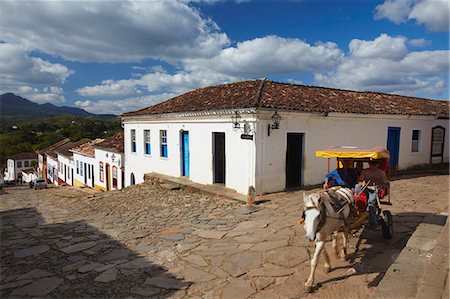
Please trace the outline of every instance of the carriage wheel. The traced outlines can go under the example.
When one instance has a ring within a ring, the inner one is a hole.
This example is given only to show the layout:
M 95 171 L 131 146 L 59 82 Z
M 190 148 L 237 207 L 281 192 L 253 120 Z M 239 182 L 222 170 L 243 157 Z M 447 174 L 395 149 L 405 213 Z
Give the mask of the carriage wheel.
M 387 240 L 391 239 L 393 236 L 393 223 L 392 216 L 390 212 L 391 211 L 383 211 L 382 215 L 382 219 L 381 223 L 382 229 L 383 238 Z

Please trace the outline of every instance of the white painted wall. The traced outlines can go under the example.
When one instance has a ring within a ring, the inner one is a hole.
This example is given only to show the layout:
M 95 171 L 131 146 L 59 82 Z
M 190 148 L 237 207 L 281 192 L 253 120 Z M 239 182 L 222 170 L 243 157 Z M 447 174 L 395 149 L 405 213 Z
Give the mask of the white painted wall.
M 109 164 L 110 178 L 111 179 L 110 186 L 110 190 L 118 190 L 122 189 L 123 184 L 122 179 L 122 172 L 124 159 L 124 155 L 120 153 L 109 151 L 103 149 L 95 148 L 94 176 L 95 180 L 95 185 L 99 186 L 104 189 L 106 189 L 107 177 L 107 164 Z M 113 183 L 113 167 L 117 167 L 117 188 L 114 188 Z M 100 162 L 103 162 L 104 170 L 104 179 L 102 183 L 100 180 Z M 115 157 L 113 162 L 113 153 Z
M 23 171 L 22 170 L 22 174 L 23 182 L 28 183 L 36 179 L 37 179 L 37 175 L 33 172 L 29 173 L 27 173 Z
M 223 116 L 194 117 L 172 120 L 136 120 L 124 122 L 125 138 L 125 159 L 126 163 L 125 174 L 125 185 L 129 187 L 131 174 L 133 173 L 137 184 L 143 182 L 145 173 L 155 172 L 177 177 L 181 176 L 182 172 L 181 165 L 181 130 L 189 131 L 190 163 L 190 179 L 195 182 L 206 184 L 213 184 L 213 147 L 212 132 L 225 132 L 225 141 L 226 169 L 225 186 L 242 193 L 246 194 L 250 185 L 254 185 L 255 145 L 254 140 L 244 140 L 240 138 L 242 131 L 234 129 L 231 120 L 231 114 Z M 160 158 L 160 130 L 167 130 L 168 146 L 168 158 Z M 151 140 L 151 156 L 144 155 L 144 136 L 143 130 L 150 130 Z M 137 153 L 131 153 L 130 129 L 136 129 Z M 255 120 L 252 116 L 241 115 L 243 119 L 254 125 Z
M 52 183 L 56 185 L 58 185 L 58 177 L 59 171 L 58 166 L 59 168 L 58 161 L 58 160 L 48 155 L 46 155 L 47 167 L 47 179 Z
M 59 173 L 58 171 L 58 177 L 68 185 L 73 185 L 73 178 L 72 173 L 75 173 L 75 171 L 71 172 L 74 168 L 73 160 L 70 158 L 60 154 L 58 154 L 58 162 L 62 163 L 62 167 L 60 163 Z
M 74 175 L 74 179 L 79 182 L 79 185 L 84 186 L 84 185 L 93 188 L 95 183 L 95 179 L 94 172 L 95 174 L 94 166 L 96 163 L 95 157 L 93 157 L 74 152 L 73 155 Z M 78 185 L 78 183 L 74 181 L 74 185 Z M 85 170 L 84 164 L 86 164 L 86 168 Z
M 24 170 L 32 168 L 32 164 L 33 162 L 37 162 L 37 159 L 32 159 L 18 160 L 8 159 L 7 161 L 7 165 L 5 173 L 5 178 L 3 178 L 7 181 L 17 180 L 18 176 L 22 174 L 22 170 Z M 18 167 L 18 163 L 21 163 L 21 167 Z M 28 166 L 25 166 L 26 161 L 28 164 Z
M 399 158 L 399 169 L 404 169 L 412 165 L 429 163 L 430 154 L 431 130 L 433 123 L 433 117 L 410 116 L 370 115 L 333 114 L 324 117 L 316 114 L 289 112 L 278 112 L 282 117 L 279 130 L 273 130 L 271 136 L 267 136 L 267 127 L 269 119 L 273 112 L 261 113 L 261 120 L 258 124 L 257 145 L 257 181 L 256 188 L 258 193 L 274 192 L 284 190 L 286 177 L 285 172 L 287 133 L 304 133 L 303 185 L 308 185 L 321 183 L 327 171 L 327 159 L 315 158 L 315 152 L 333 145 L 357 145 L 363 147 L 387 146 L 387 137 L 388 127 L 401 127 Z M 421 130 L 420 153 L 411 153 L 411 140 L 412 130 Z M 335 160 L 330 164 L 335 167 Z
M 279 130 L 271 130 L 271 135 L 267 136 L 267 128 L 274 111 L 262 111 L 254 115 L 242 115 L 241 123 L 244 119 L 254 126 L 254 141 L 240 139 L 241 131 L 233 129 L 230 115 L 157 119 L 124 119 L 125 139 L 125 185 L 130 186 L 130 175 L 134 174 L 136 183 L 142 183 L 145 173 L 155 172 L 177 177 L 181 176 L 181 165 L 180 134 L 181 130 L 189 131 L 190 145 L 190 179 L 195 182 L 206 184 L 213 184 L 213 167 L 212 132 L 225 132 L 226 148 L 226 186 L 246 195 L 249 185 L 254 185 L 258 194 L 281 191 L 285 189 L 286 176 L 285 174 L 287 133 L 304 133 L 302 185 L 320 184 L 327 171 L 327 159 L 317 158 L 314 152 L 332 146 L 353 145 L 363 147 L 387 146 L 388 127 L 400 127 L 399 169 L 404 169 L 413 165 L 429 163 L 431 147 L 431 128 L 438 124 L 448 128 L 448 120 L 435 120 L 430 116 L 386 115 L 365 115 L 332 113 L 326 116 L 316 113 L 278 112 L 282 118 Z M 159 133 L 161 129 L 167 130 L 169 158 L 161 158 L 159 152 L 160 140 Z M 411 149 L 412 130 L 420 130 L 419 153 L 413 153 Z M 151 133 L 151 156 L 144 155 L 144 140 L 143 131 L 148 129 Z M 136 129 L 136 153 L 131 153 L 130 129 Z M 449 133 L 447 129 L 445 141 L 447 150 Z M 335 161 L 331 161 L 331 167 L 335 167 Z M 445 157 L 448 162 L 448 149 Z

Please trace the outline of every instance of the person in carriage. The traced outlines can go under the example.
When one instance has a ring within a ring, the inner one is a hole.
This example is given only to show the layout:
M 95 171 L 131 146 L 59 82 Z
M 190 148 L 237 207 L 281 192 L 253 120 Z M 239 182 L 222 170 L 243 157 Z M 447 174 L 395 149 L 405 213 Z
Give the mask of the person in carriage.
M 358 183 L 355 187 L 355 194 L 358 195 L 363 189 L 367 196 L 367 200 L 369 211 L 369 223 L 372 228 L 376 226 L 377 222 L 377 202 L 376 197 L 380 190 L 382 190 L 388 185 L 389 181 L 387 177 L 385 172 L 379 168 L 379 162 L 376 160 L 370 160 L 369 163 L 369 168 L 362 170 L 360 175 L 358 179 Z M 367 185 L 366 189 L 363 187 Z
M 325 182 L 323 188 L 325 190 L 335 186 L 341 186 L 346 188 L 353 189 L 357 181 L 357 174 L 355 169 L 351 168 L 351 161 L 345 160 L 343 162 L 343 168 L 338 168 L 325 175 Z

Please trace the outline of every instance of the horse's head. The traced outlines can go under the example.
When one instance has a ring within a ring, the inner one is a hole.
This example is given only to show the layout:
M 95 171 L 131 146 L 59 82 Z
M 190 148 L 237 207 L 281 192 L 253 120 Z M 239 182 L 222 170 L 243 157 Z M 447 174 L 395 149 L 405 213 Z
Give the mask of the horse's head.
M 316 240 L 316 233 L 320 230 L 319 225 L 321 221 L 321 208 L 322 202 L 319 194 L 313 193 L 308 195 L 304 192 L 303 194 L 304 204 L 305 205 L 302 218 L 304 222 L 304 228 L 306 232 L 306 236 L 307 240 L 312 241 Z

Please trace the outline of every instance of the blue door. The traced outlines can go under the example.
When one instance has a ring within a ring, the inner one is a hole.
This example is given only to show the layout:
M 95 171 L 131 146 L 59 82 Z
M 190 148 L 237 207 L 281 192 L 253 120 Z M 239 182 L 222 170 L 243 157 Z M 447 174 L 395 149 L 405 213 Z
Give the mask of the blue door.
M 400 128 L 398 127 L 388 127 L 388 128 L 387 148 L 390 153 L 390 168 L 393 170 L 397 168 L 399 159 L 399 154 L 400 132 Z
M 189 147 L 189 132 L 187 131 L 183 131 L 182 134 L 182 176 L 184 176 L 189 177 L 190 169 Z

